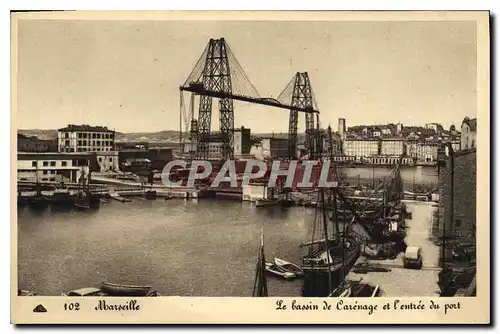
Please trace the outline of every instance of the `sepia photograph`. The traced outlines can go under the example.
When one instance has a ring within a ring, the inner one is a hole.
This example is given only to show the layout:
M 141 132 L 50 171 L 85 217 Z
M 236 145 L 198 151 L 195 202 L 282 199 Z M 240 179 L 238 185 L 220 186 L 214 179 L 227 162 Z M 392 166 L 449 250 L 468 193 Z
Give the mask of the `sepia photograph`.
M 463 307 L 482 293 L 481 305 L 489 312 L 489 12 L 356 13 L 291 13 L 269 14 L 253 12 L 206 13 L 101 13 L 78 12 L 12 13 L 13 150 L 12 197 L 17 197 L 12 214 L 13 298 L 27 304 L 28 313 L 51 313 L 50 302 L 37 302 L 51 296 L 61 297 L 57 312 L 99 311 L 136 312 L 165 297 L 269 297 L 269 312 L 328 308 L 360 312 L 363 317 L 382 310 L 372 306 L 387 298 L 393 310 L 424 310 L 450 297 L 457 298 L 442 305 L 442 314 L 472 311 Z

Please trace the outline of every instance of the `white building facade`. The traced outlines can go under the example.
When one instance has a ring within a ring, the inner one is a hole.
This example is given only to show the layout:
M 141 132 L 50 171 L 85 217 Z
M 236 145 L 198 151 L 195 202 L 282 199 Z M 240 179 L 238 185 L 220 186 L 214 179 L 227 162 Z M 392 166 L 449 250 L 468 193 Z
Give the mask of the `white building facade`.
M 461 130 L 461 148 L 462 150 L 476 147 L 477 122 L 477 119 L 470 119 L 466 117 L 463 121 L 462 123 Z
M 350 139 L 343 141 L 343 154 L 346 156 L 352 156 L 358 159 L 362 157 L 367 157 L 371 156 L 378 155 L 379 149 L 379 140 L 361 139 Z
M 403 139 L 383 139 L 381 142 L 381 155 L 388 156 L 400 156 L 404 154 L 404 143 Z
M 81 172 L 89 168 L 92 154 L 86 153 L 25 153 L 19 152 L 17 155 L 17 173 L 18 181 L 43 182 L 77 182 Z
M 69 153 L 74 152 L 108 152 L 114 150 L 115 133 L 106 127 L 83 125 L 73 125 L 71 124 L 66 127 L 58 130 L 58 146 L 59 152 L 65 152 Z

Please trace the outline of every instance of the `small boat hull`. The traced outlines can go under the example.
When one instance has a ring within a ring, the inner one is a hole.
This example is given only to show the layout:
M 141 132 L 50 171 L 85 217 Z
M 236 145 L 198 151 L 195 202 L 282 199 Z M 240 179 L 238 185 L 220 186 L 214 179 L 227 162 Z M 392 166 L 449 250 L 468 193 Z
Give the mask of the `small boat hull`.
M 266 272 L 267 272 L 281 278 L 286 279 L 292 279 L 296 278 L 296 274 L 292 272 L 287 271 L 273 263 L 272 263 L 267 262 L 265 268 Z
M 302 277 L 304 274 L 301 267 L 297 265 L 284 260 L 278 258 L 274 258 L 274 263 L 281 268 L 286 271 L 288 271 L 293 273 L 298 277 Z
M 105 282 L 101 282 L 101 290 L 105 293 L 111 296 L 146 296 L 150 293 L 151 287 L 149 286 L 124 285 L 120 284 L 116 284 Z

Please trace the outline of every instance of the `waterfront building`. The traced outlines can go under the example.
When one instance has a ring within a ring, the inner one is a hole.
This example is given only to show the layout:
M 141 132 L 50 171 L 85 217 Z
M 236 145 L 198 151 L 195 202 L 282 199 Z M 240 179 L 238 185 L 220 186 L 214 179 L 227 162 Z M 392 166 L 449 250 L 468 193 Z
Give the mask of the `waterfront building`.
M 343 154 L 346 156 L 352 156 L 359 160 L 363 157 L 367 157 L 379 154 L 379 143 L 378 139 L 373 139 L 348 139 L 343 142 Z
M 71 124 L 64 128 L 58 129 L 58 144 L 59 152 L 105 152 L 114 150 L 115 132 L 106 127 L 85 125 L 75 125 Z
M 406 157 L 402 158 L 399 154 L 398 156 L 378 156 L 366 157 L 362 159 L 362 162 L 367 164 L 380 165 L 396 165 L 400 161 L 401 165 L 410 166 L 414 165 L 414 162 L 412 158 Z
M 105 152 L 93 152 L 92 154 L 96 156 L 96 159 L 99 169 L 100 172 L 117 172 L 120 170 L 119 165 L 119 155 L 117 151 L 109 151 Z
M 17 157 L 17 175 L 18 181 L 45 182 L 77 182 L 80 174 L 84 167 L 88 168 L 90 167 L 95 168 L 94 156 L 90 153 L 58 153 L 54 152 L 46 153 L 36 153 L 32 152 L 28 153 L 22 152 L 18 152 Z
M 406 145 L 407 155 L 411 158 L 417 163 L 436 163 L 438 156 L 438 149 L 440 145 L 438 142 L 434 142 L 430 141 L 431 142 L 421 141 L 408 141 Z
M 246 155 L 250 153 L 251 146 L 251 142 L 250 129 L 246 128 L 242 126 L 241 128 L 234 129 L 233 136 L 233 143 L 234 153 L 233 151 L 234 156 L 237 156 Z
M 477 118 L 471 119 L 465 117 L 462 123 L 461 130 L 461 149 L 463 150 L 472 148 L 476 147 L 477 122 Z
M 41 139 L 35 136 L 26 136 L 22 134 L 17 134 L 17 151 L 20 152 L 58 152 L 58 143 L 57 139 Z
M 154 169 L 162 170 L 167 163 L 173 159 L 173 153 L 171 148 L 150 148 L 146 150 L 135 149 L 137 150 L 127 150 L 118 152 L 118 157 L 119 165 L 124 167 L 129 170 L 131 166 L 138 170 L 142 168 L 146 169 L 150 167 Z
M 402 138 L 385 138 L 381 140 L 381 152 L 380 150 L 381 155 L 388 156 L 400 156 L 404 154 L 404 142 Z
M 265 137 L 261 139 L 262 151 L 264 157 L 271 157 L 275 159 L 284 158 L 288 157 L 288 140 L 284 138 Z

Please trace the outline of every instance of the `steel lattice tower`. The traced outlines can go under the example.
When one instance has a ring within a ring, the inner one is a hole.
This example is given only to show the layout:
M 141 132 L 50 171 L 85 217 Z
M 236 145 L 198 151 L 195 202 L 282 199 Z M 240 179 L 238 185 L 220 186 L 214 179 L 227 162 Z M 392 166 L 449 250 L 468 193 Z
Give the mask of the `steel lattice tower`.
M 202 82 L 205 89 L 211 91 L 232 94 L 232 88 L 229 61 L 227 53 L 227 46 L 224 37 L 220 39 L 210 39 L 203 72 Z M 208 159 L 209 144 L 211 136 L 212 97 L 201 95 L 199 107 L 198 134 L 197 154 L 199 158 Z M 232 147 L 234 123 L 234 116 L 233 99 L 219 99 L 220 123 L 220 128 L 223 145 L 223 158 L 227 159 L 232 158 L 233 152 Z
M 313 99 L 310 81 L 307 71 L 302 73 L 297 72 L 295 76 L 291 106 L 306 108 L 308 107 L 313 108 Z M 290 110 L 289 125 L 289 134 L 288 143 L 289 157 L 292 159 L 296 159 L 298 116 L 298 110 Z M 313 113 L 305 112 L 306 126 L 305 125 L 306 138 L 306 146 L 310 156 L 315 157 L 315 138 L 314 115 Z

